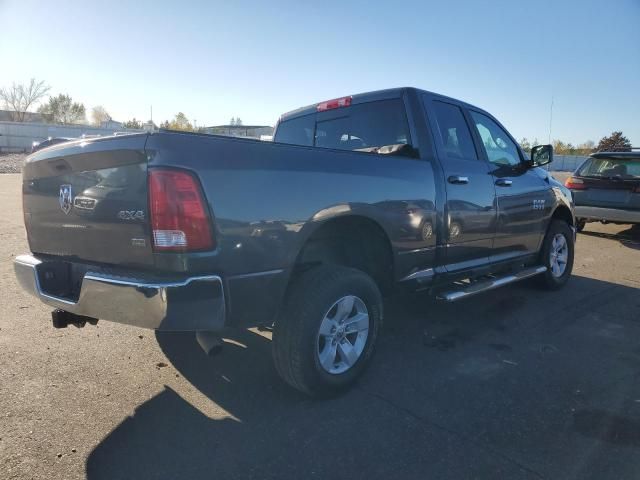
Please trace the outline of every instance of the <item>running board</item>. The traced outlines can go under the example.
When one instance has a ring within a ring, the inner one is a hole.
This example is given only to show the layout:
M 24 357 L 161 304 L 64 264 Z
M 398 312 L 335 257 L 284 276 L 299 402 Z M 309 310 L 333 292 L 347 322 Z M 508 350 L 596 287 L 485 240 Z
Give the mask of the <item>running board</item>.
M 522 270 L 517 273 L 504 276 L 476 282 L 462 288 L 455 290 L 442 292 L 437 297 L 448 302 L 453 302 L 473 295 L 500 287 L 518 281 L 543 273 L 547 270 L 547 266 L 537 266 Z

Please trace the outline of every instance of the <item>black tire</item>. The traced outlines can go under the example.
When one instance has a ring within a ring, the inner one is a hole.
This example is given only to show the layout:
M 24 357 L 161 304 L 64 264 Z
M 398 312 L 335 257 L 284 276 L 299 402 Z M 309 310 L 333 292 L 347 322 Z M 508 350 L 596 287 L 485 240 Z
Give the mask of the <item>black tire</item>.
M 577 219 L 576 222 L 576 228 L 577 232 L 582 232 L 585 227 L 586 223 L 586 220 L 582 219 Z
M 367 274 L 355 269 L 331 265 L 321 265 L 301 274 L 298 278 L 294 279 L 281 313 L 276 322 L 273 333 L 273 356 L 276 369 L 283 380 L 296 389 L 311 396 L 329 396 L 344 390 L 353 384 L 366 368 L 373 354 L 378 333 L 382 323 L 383 304 L 380 292 L 376 284 Z M 330 373 L 321 366 L 318 354 L 319 341 L 318 336 L 321 323 L 334 304 L 343 297 L 353 295 L 363 300 L 369 315 L 369 329 L 365 345 L 359 358 L 349 369 L 342 373 Z
M 546 266 L 548 271 L 538 276 L 539 284 L 544 288 L 551 290 L 556 290 L 562 288 L 568 281 L 571 275 L 574 259 L 574 236 L 570 227 L 566 222 L 559 220 L 552 220 L 545 236 L 540 254 L 540 263 Z M 568 257 L 564 271 L 561 276 L 556 276 L 552 273 L 551 262 L 551 252 L 553 240 L 558 233 L 564 236 L 568 247 Z

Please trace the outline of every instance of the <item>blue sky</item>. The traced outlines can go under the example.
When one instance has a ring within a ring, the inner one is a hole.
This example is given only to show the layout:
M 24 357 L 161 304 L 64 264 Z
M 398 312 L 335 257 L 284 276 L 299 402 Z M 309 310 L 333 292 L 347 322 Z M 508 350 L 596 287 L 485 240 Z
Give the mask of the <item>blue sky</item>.
M 121 2 L 0 0 L 0 87 L 34 77 L 46 80 L 54 94 L 67 93 L 87 106 L 104 105 L 115 119 L 148 118 L 151 104 L 156 123 L 182 111 L 200 126 L 226 123 L 232 115 L 241 117 L 245 124 L 274 124 L 280 113 L 321 100 L 353 93 L 397 86 L 414 86 L 456 97 L 485 108 L 498 117 L 515 136 L 548 140 L 550 101 L 554 97 L 552 137 L 575 143 L 598 139 L 614 130 L 622 130 L 636 146 L 640 146 L 640 0 L 447 1 L 385 2 L 366 1 L 216 2 Z

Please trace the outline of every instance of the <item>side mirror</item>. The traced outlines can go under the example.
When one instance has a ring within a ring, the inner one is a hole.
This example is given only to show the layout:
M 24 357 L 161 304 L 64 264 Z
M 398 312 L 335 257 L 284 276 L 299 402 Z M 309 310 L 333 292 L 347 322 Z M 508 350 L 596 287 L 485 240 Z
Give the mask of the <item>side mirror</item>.
M 553 149 L 552 145 L 536 145 L 531 150 L 531 159 L 528 163 L 531 168 L 536 167 L 542 166 L 551 163 L 553 160 Z

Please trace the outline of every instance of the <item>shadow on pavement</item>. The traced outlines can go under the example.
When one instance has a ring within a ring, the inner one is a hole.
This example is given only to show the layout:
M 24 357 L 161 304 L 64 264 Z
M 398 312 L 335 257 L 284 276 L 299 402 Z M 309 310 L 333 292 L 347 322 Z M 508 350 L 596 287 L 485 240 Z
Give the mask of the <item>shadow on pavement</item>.
M 589 229 L 589 224 L 587 223 L 584 230 L 579 234 L 595 237 L 618 241 L 625 246 L 633 249 L 640 250 L 640 226 L 632 226 L 615 234 L 603 232 L 591 231 Z
M 206 358 L 191 335 L 173 334 L 156 335 L 160 346 L 175 368 L 213 403 L 207 407 L 224 409 L 230 416 L 210 418 L 169 387 L 140 406 L 96 447 L 87 460 L 87 476 L 91 479 L 145 478 L 472 478 L 597 478 L 598 469 L 588 463 L 595 453 L 619 444 L 637 446 L 638 428 L 639 416 L 628 410 L 628 395 L 640 376 L 640 350 L 637 345 L 640 323 L 626 308 L 640 308 L 638 289 L 576 276 L 563 292 L 541 292 L 524 285 L 509 287 L 456 304 L 444 304 L 416 296 L 401 296 L 387 303 L 386 326 L 375 361 L 356 388 L 336 399 L 313 402 L 282 384 L 271 363 L 269 339 L 248 331 L 237 332 L 218 357 Z M 640 459 L 623 461 L 613 471 L 619 479 L 640 468 Z M 603 442 L 608 432 L 620 432 L 620 443 Z M 602 423 L 612 427 L 602 433 Z

